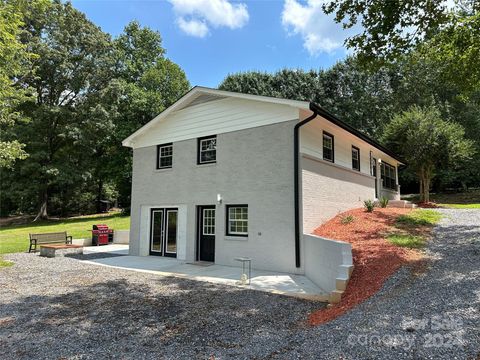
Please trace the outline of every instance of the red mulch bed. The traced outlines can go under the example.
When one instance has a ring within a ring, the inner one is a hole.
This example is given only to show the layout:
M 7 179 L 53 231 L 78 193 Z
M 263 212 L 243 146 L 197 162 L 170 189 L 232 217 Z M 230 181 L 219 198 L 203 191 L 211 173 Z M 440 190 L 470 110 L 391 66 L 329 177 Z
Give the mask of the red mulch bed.
M 309 320 L 310 325 L 318 325 L 329 321 L 339 316 L 379 291 L 386 279 L 394 273 L 403 265 L 410 261 L 421 259 L 419 252 L 412 250 L 395 246 L 386 241 L 385 237 L 399 215 L 407 213 L 412 209 L 394 208 L 375 208 L 374 213 L 368 213 L 363 209 L 356 209 L 340 214 L 315 230 L 313 234 L 332 239 L 345 241 L 352 244 L 352 250 L 354 269 L 346 290 L 343 294 L 341 302 L 315 312 L 310 315 Z M 347 215 L 353 215 L 356 219 L 348 224 L 342 224 L 341 219 Z

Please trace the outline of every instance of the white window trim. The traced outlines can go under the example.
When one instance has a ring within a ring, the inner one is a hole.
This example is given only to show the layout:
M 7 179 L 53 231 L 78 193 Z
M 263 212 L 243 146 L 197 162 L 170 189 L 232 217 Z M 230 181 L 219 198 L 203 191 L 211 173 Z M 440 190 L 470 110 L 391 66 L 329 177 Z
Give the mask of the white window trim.
M 215 209 L 203 209 L 202 220 L 203 218 L 202 225 L 202 235 L 209 236 L 214 236 L 215 234 Z M 205 233 L 205 224 L 206 226 L 205 220 L 207 219 L 213 219 L 214 221 L 213 225 L 207 225 L 207 227 L 213 227 L 213 233 Z M 207 217 L 206 214 L 207 211 L 213 211 L 214 213 L 213 217 Z
M 161 145 L 158 145 L 157 154 L 157 166 L 156 168 L 157 170 L 168 169 L 172 168 L 173 164 L 173 144 L 165 144 Z M 161 159 L 164 158 L 171 158 L 171 160 L 172 164 L 168 166 L 161 166 Z M 161 150 L 168 147 L 172 148 L 171 149 L 171 155 L 166 155 L 168 156 L 163 155 L 162 157 L 161 152 Z
M 227 227 L 226 236 L 236 236 L 247 237 L 248 235 L 249 222 L 248 213 L 248 205 L 227 205 Z M 241 208 L 240 209 L 246 208 L 247 210 L 247 218 L 245 219 L 231 219 L 230 216 L 230 210 L 235 209 L 237 208 Z M 231 221 L 237 221 L 241 222 L 246 223 L 247 231 L 245 232 L 231 231 L 230 229 Z
M 216 163 L 216 153 L 217 147 L 216 149 L 217 144 L 216 143 L 217 139 L 216 135 L 212 136 L 199 139 L 198 148 L 198 164 L 211 164 Z M 209 151 L 213 151 L 210 149 L 206 150 L 202 150 L 202 144 L 211 140 L 215 140 L 215 160 L 203 161 L 202 160 L 202 153 Z

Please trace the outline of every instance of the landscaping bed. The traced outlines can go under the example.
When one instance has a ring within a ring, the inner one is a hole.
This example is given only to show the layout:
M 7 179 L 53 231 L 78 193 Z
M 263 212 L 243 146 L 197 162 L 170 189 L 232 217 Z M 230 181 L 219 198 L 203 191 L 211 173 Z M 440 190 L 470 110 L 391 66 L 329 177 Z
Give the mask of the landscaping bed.
M 315 234 L 322 237 L 349 242 L 352 246 L 354 269 L 341 302 L 330 307 L 313 313 L 309 320 L 312 325 L 317 325 L 331 320 L 345 312 L 374 294 L 381 288 L 385 281 L 401 267 L 406 264 L 420 264 L 423 257 L 422 253 L 415 249 L 423 246 L 429 235 L 432 226 L 440 217 L 431 211 L 394 208 L 375 208 L 374 212 L 368 212 L 363 209 L 356 209 L 340 214 L 315 230 Z

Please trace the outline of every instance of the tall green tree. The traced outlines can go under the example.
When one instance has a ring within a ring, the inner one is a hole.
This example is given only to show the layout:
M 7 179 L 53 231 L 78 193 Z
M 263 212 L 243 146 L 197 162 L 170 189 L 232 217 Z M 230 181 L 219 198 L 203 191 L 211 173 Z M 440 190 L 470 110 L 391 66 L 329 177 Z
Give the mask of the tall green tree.
M 438 167 L 448 164 L 454 167 L 460 162 L 471 157 L 474 153 L 473 142 L 464 138 L 464 128 L 458 124 L 442 119 L 440 111 L 434 107 L 421 108 L 416 105 L 406 111 L 394 116 L 391 122 L 387 125 L 383 137 L 384 143 L 395 151 L 407 161 L 408 165 L 417 175 L 420 185 L 420 201 L 429 202 L 429 193 L 432 180 Z
M 109 36 L 104 33 L 95 25 L 86 19 L 85 15 L 73 8 L 71 4 L 55 1 L 42 12 L 30 12 L 25 19 L 23 40 L 29 50 L 38 55 L 34 63 L 35 73 L 22 79 L 22 86 L 34 90 L 34 98 L 23 103 L 20 109 L 30 120 L 17 126 L 15 130 L 31 156 L 16 167 L 15 172 L 16 182 L 12 184 L 23 198 L 30 198 L 37 206 L 37 219 L 47 217 L 49 201 L 53 195 L 84 181 L 85 177 L 83 155 L 76 146 L 81 139 L 82 127 L 78 117 L 79 109 L 87 103 L 87 98 L 94 97 L 109 81 L 108 71 L 111 67 L 109 55 L 111 51 Z
M 323 8 L 327 14 L 334 14 L 336 22 L 343 24 L 344 28 L 351 28 L 357 25 L 361 25 L 361 32 L 350 37 L 346 41 L 347 46 L 355 50 L 357 54 L 362 60 L 378 62 L 391 61 L 408 52 L 415 46 L 434 35 L 439 28 L 448 21 L 448 10 L 445 2 L 433 0 L 411 0 L 395 1 L 373 0 L 331 0 L 324 3 Z
M 113 183 L 118 192 L 120 205 L 126 208 L 130 207 L 131 175 L 132 157 L 131 150 L 121 146 L 122 140 L 144 125 L 173 103 L 189 89 L 190 85 L 183 70 L 176 64 L 164 56 L 166 52 L 162 45 L 162 39 L 159 33 L 141 25 L 135 21 L 128 24 L 120 35 L 113 42 L 113 56 L 115 63 L 113 78 L 109 85 L 103 89 L 93 101 L 97 106 L 98 116 L 106 116 L 101 130 L 88 134 L 99 134 L 101 141 L 94 138 L 92 144 L 94 155 L 91 160 L 96 181 L 97 203 L 103 194 L 105 182 Z
M 344 61 L 338 63 L 328 70 L 312 70 L 308 71 L 284 69 L 272 74 L 257 72 L 256 71 L 228 75 L 219 86 L 220 89 L 269 96 L 299 100 L 314 101 L 340 117 L 353 126 L 372 136 L 380 136 L 383 127 L 389 119 L 392 111 L 392 90 L 391 83 L 393 71 L 385 68 L 373 73 L 366 72 L 354 58 L 349 58 Z
M 1 1 L 0 4 L 0 137 L 0 167 L 11 167 L 16 160 L 26 158 L 27 154 L 24 149 L 25 145 L 14 138 L 14 134 L 10 131 L 15 122 L 22 120 L 22 114 L 17 111 L 16 106 L 28 96 L 27 90 L 19 85 L 24 76 L 31 71 L 31 61 L 34 55 L 28 51 L 27 46 L 20 41 L 20 37 L 22 30 L 24 15 L 22 8 L 18 2 L 9 2 Z

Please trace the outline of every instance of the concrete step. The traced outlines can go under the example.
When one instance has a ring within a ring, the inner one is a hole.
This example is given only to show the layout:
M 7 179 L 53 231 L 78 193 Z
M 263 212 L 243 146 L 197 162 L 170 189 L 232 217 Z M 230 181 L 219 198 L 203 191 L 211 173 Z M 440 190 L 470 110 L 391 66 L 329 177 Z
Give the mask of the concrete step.
M 417 206 L 417 205 L 412 203 L 412 202 L 405 200 L 390 200 L 388 204 L 388 207 L 395 208 L 416 208 Z

